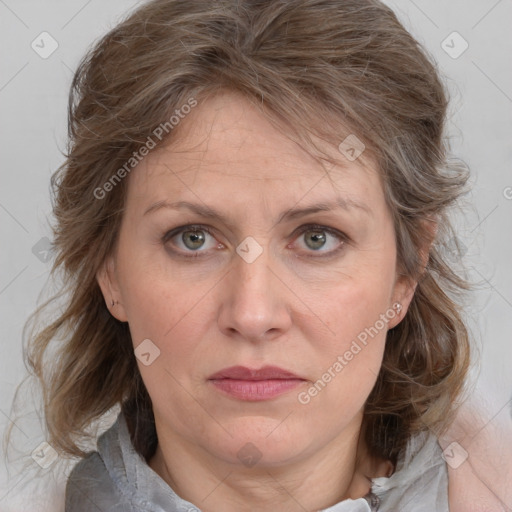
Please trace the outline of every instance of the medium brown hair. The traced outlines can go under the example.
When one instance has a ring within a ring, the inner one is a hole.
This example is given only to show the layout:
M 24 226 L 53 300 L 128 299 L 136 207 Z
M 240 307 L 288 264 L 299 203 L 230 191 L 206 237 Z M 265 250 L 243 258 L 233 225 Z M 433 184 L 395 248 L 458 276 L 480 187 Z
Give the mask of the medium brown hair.
M 69 107 L 69 145 L 65 162 L 53 176 L 56 257 L 51 273 L 61 275 L 68 298 L 58 318 L 29 338 L 28 364 L 43 385 L 45 419 L 51 444 L 65 453 L 84 456 L 80 443 L 87 438 L 87 427 L 119 403 L 125 412 L 136 449 L 147 458 L 152 455 L 156 441 L 151 403 L 136 363 L 127 323 L 119 322 L 109 313 L 95 276 L 115 245 L 123 212 L 127 180 L 119 180 L 99 199 L 98 192 L 169 117 L 193 98 L 199 102 L 220 91 L 231 90 L 244 95 L 306 147 L 315 135 L 338 146 L 350 132 L 359 138 L 377 162 L 387 201 L 394 219 L 399 273 L 419 282 L 404 320 L 388 332 L 383 363 L 375 386 L 366 403 L 364 419 L 365 436 L 372 454 L 395 461 L 412 434 L 429 428 L 438 433 L 446 426 L 463 386 L 469 363 L 469 341 L 457 297 L 468 285 L 452 269 L 443 245 L 447 239 L 456 240 L 447 215 L 465 187 L 467 171 L 448 162 L 444 130 L 448 99 L 434 64 L 389 8 L 374 0 L 155 0 L 141 6 L 96 43 L 80 63 L 72 83 Z M 429 234 L 425 222 L 435 217 L 440 225 L 424 269 L 419 252 Z M 165 141 L 172 141 L 180 129 L 167 131 Z

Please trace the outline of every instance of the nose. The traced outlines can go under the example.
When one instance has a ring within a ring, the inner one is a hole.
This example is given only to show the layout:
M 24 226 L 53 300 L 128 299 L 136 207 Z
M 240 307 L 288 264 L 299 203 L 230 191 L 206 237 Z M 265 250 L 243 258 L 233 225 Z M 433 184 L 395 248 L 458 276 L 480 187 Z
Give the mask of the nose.
M 289 330 L 292 322 L 289 304 L 287 303 L 290 293 L 288 289 L 283 283 L 283 276 L 278 276 L 279 272 L 272 268 L 272 262 L 268 250 L 264 249 L 261 255 L 255 260 L 249 263 L 236 253 L 231 268 L 226 277 L 222 286 L 221 298 L 218 319 L 219 329 L 223 334 L 232 338 L 237 337 L 253 342 L 272 340 L 280 337 Z

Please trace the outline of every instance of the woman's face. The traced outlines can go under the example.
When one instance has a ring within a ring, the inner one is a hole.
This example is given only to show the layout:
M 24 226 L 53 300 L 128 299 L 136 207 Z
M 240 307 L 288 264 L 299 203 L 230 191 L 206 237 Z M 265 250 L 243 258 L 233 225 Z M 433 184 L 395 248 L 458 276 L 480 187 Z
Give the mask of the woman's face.
M 120 320 L 128 322 L 138 358 L 138 366 L 152 401 L 158 431 L 224 461 L 246 465 L 249 459 L 272 465 L 302 459 L 359 430 L 363 407 L 379 373 L 387 330 L 398 323 L 409 303 L 411 290 L 397 278 L 394 228 L 376 169 L 361 167 L 360 160 L 350 161 L 334 148 L 330 150 L 341 162 L 329 170 L 331 180 L 321 165 L 269 123 L 252 105 L 238 95 L 227 93 L 199 104 L 181 123 L 186 130 L 172 145 L 151 152 L 131 173 L 125 211 L 116 252 L 99 279 L 107 302 L 120 301 L 111 311 Z M 294 379 L 282 374 L 221 373 L 235 365 L 255 370 L 272 365 L 295 375 Z M 391 307 L 397 300 L 405 306 L 399 317 Z

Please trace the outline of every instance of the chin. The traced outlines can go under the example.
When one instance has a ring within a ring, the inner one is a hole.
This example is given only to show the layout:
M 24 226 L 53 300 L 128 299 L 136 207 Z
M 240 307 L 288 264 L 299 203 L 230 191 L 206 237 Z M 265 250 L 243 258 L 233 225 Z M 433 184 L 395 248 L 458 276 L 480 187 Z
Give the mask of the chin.
M 232 436 L 223 430 L 216 435 L 214 439 L 209 439 L 205 448 L 217 457 L 229 463 L 247 467 L 278 466 L 294 461 L 307 451 L 313 436 L 304 430 L 304 426 L 287 425 L 281 420 L 277 421 L 273 418 L 263 417 L 246 416 L 230 422 L 219 421 Z

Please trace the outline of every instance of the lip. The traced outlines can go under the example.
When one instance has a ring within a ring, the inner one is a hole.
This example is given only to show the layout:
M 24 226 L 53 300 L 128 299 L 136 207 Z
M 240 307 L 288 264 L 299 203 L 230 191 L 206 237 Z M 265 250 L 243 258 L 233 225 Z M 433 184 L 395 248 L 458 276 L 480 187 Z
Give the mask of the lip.
M 289 371 L 288 371 L 276 366 L 265 366 L 259 369 L 252 369 L 242 366 L 233 366 L 224 369 L 210 376 L 208 380 L 221 379 L 233 379 L 251 381 L 257 381 L 273 379 L 303 379 Z
M 295 388 L 306 380 L 296 375 L 291 372 L 275 366 L 268 366 L 258 369 L 252 369 L 241 366 L 233 366 L 222 370 L 212 375 L 208 379 L 217 390 L 234 398 L 247 401 L 261 401 L 271 399 Z

